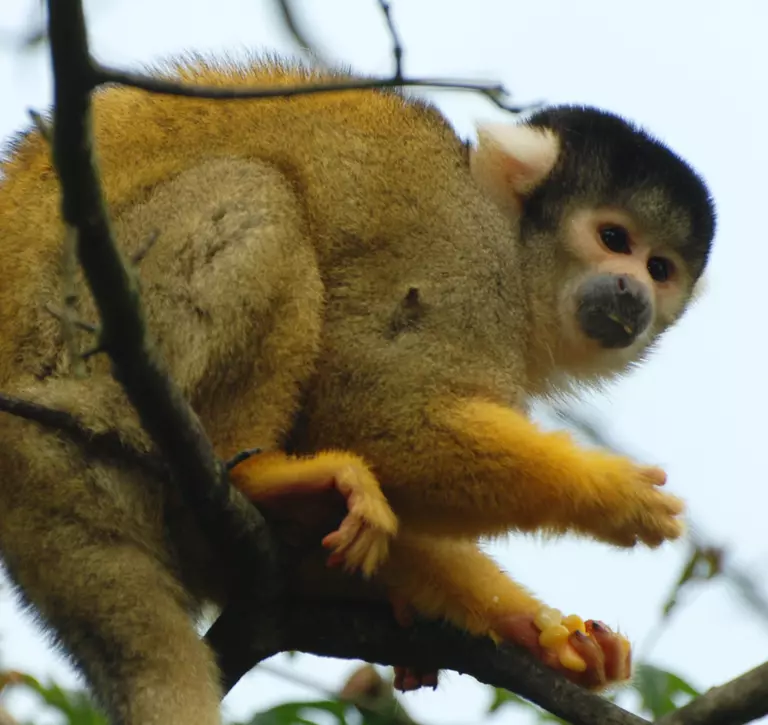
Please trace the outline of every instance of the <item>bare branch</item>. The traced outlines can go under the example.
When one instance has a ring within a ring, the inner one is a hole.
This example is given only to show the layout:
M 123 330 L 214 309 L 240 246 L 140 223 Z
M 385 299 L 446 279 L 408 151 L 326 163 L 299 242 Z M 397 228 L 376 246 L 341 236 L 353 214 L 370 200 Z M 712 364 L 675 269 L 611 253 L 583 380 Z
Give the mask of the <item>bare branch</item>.
M 713 688 L 676 711 L 665 716 L 657 721 L 657 725 L 744 725 L 768 714 L 768 662 L 721 686 Z
M 168 470 L 162 459 L 137 450 L 125 443 L 118 430 L 96 432 L 72 413 L 42 405 L 30 400 L 0 393 L 0 412 L 4 412 L 64 433 L 75 443 L 88 449 L 92 455 L 111 456 L 139 466 L 155 474 L 168 475 Z
M 403 46 L 392 17 L 390 3 L 386 0 L 378 0 L 378 3 L 384 15 L 388 30 L 393 43 L 392 52 L 395 65 L 394 78 L 402 81 L 403 77 L 402 62 L 403 64 Z
M 481 682 L 513 691 L 574 725 L 647 725 L 647 721 L 572 683 L 516 647 L 498 647 L 490 639 L 473 637 L 446 624 L 421 622 L 412 627 L 402 628 L 395 620 L 388 606 L 312 602 L 302 606 L 294 601 L 264 610 L 244 602 L 224 613 L 206 635 L 218 655 L 226 690 L 230 689 L 255 663 L 282 651 L 293 650 L 325 656 L 353 659 L 388 665 L 403 664 L 426 670 L 449 669 L 471 675 Z
M 111 357 L 114 374 L 139 414 L 139 418 L 168 463 L 174 478 L 183 485 L 207 532 L 244 569 L 255 573 L 247 579 L 266 585 L 275 578 L 254 575 L 274 565 L 274 553 L 262 516 L 229 483 L 227 474 L 196 416 L 167 372 L 145 328 L 137 285 L 124 264 L 115 244 L 100 183 L 91 138 L 90 92 L 101 79 L 90 57 L 81 0 L 48 0 L 49 31 L 54 81 L 53 158 L 61 182 L 63 222 L 77 235 L 77 254 L 98 309 L 101 321 L 100 345 Z
M 94 85 L 116 83 L 155 93 L 186 97 L 228 100 L 240 100 L 270 98 L 285 98 L 325 93 L 403 87 L 419 87 L 480 93 L 501 109 L 514 113 L 521 112 L 531 107 L 518 107 L 505 102 L 510 95 L 502 84 L 480 81 L 417 78 L 378 77 L 344 80 L 295 86 L 239 87 L 232 88 L 215 86 L 191 85 L 164 78 L 149 76 L 145 74 L 107 67 L 94 62 L 92 69 L 94 76 Z

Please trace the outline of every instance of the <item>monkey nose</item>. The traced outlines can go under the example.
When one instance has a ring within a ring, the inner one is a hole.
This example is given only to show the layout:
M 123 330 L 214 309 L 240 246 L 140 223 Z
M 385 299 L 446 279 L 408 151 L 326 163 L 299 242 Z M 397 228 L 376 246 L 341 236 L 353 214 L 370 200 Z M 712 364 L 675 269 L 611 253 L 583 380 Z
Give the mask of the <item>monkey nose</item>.
M 591 277 L 581 285 L 579 290 L 578 319 L 581 328 L 586 336 L 597 341 L 603 348 L 622 348 L 630 346 L 650 323 L 652 314 L 651 298 L 645 284 L 628 275 L 601 274 Z

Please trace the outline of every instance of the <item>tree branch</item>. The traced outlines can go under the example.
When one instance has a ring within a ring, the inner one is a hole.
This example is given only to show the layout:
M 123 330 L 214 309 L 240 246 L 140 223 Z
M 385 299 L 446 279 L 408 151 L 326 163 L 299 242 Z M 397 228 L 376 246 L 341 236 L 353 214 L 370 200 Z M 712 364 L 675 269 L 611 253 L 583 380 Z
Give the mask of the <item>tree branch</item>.
M 114 375 L 122 385 L 139 418 L 164 457 L 175 480 L 183 487 L 212 540 L 222 546 L 232 561 L 254 573 L 253 581 L 274 582 L 277 578 L 255 575 L 273 565 L 275 556 L 262 516 L 229 483 L 227 473 L 217 458 L 201 424 L 167 372 L 145 328 L 137 286 L 122 259 L 111 230 L 92 146 L 90 94 L 100 77 L 90 56 L 81 0 L 48 0 L 48 24 L 54 81 L 53 158 L 61 183 L 63 221 L 77 236 L 77 254 L 101 317 L 100 345 L 111 357 Z
M 661 718 L 656 725 L 744 725 L 768 714 L 768 663 L 765 663 L 721 686 L 713 688 L 676 711 Z
M 473 637 L 447 624 L 422 622 L 408 628 L 400 627 L 387 606 L 335 603 L 291 603 L 260 610 L 243 604 L 241 614 L 229 609 L 212 627 L 206 637 L 219 656 L 227 691 L 256 663 L 282 651 L 292 650 L 325 656 L 362 660 L 387 665 L 407 665 L 428 670 L 449 669 L 470 675 L 483 683 L 511 690 L 574 725 L 647 725 L 647 721 L 568 681 L 517 647 L 498 647 L 490 639 Z

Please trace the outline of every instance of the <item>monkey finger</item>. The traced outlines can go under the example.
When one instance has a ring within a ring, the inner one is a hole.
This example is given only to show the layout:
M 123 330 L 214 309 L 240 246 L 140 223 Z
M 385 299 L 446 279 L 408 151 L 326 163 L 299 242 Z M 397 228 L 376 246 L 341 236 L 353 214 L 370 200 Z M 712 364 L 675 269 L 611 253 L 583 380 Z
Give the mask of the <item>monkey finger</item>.
M 646 467 L 643 467 L 639 470 L 643 479 L 652 485 L 661 487 L 665 485 L 667 481 L 667 474 L 663 469 L 653 466 Z
M 622 681 L 628 679 L 631 674 L 631 647 L 627 639 L 618 633 L 614 633 L 607 625 L 599 621 L 589 620 L 586 624 L 587 633 L 591 636 L 600 648 L 604 657 L 606 680 L 611 681 Z
M 606 684 L 606 676 L 605 657 L 601 648 L 592 636 L 577 630 L 571 634 L 568 644 L 585 665 L 580 671 L 567 668 L 564 672 L 569 679 L 589 689 L 595 689 Z
M 357 535 L 362 524 L 357 516 L 347 515 L 337 529 L 324 537 L 321 542 L 324 548 L 333 549 L 338 552 L 343 554 Z

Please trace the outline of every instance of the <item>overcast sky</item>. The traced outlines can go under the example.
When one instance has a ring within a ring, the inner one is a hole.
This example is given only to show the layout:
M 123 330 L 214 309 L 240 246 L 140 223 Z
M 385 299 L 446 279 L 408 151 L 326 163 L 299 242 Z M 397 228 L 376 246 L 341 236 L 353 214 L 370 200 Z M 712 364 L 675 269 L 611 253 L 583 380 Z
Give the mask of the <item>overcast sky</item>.
M 605 423 L 611 436 L 646 461 L 663 465 L 669 473 L 669 489 L 684 497 L 701 534 L 726 547 L 732 559 L 762 579 L 768 568 L 765 411 L 768 407 L 763 293 L 768 286 L 768 246 L 765 220 L 768 143 L 765 133 L 768 5 L 758 0 L 733 0 L 727 3 L 657 0 L 620 3 L 613 0 L 471 0 L 392 0 L 393 12 L 406 48 L 407 73 L 502 80 L 518 100 L 585 103 L 604 107 L 639 122 L 690 161 L 709 182 L 719 208 L 719 225 L 706 296 L 665 340 L 656 356 L 641 370 L 599 396 L 588 396 L 584 411 Z M 647 640 L 657 625 L 659 609 L 687 554 L 685 544 L 669 545 L 657 551 L 618 552 L 594 543 L 568 539 L 547 543 L 515 536 L 490 548 L 511 573 L 556 607 L 620 626 L 638 646 Z M 191 49 L 235 53 L 248 49 L 287 50 L 290 46 L 264 0 L 95 0 L 88 5 L 94 47 L 101 60 L 131 66 Z M 677 671 L 704 690 L 762 662 L 768 649 L 768 628 L 747 611 L 727 585 L 715 584 L 685 597 L 683 607 L 649 655 L 654 664 Z M 325 53 L 361 71 L 385 73 L 391 69 L 388 38 L 373 0 L 305 0 L 299 4 Z M 44 108 L 49 102 L 50 86 L 46 55 L 20 54 L 7 44 L 0 45 L 0 139 L 26 123 L 26 108 Z M 71 670 L 47 651 L 40 635 L 6 598 L 0 602 L 0 663 L 72 684 Z M 438 691 L 408 695 L 404 701 L 421 721 L 446 725 L 479 721 L 488 696 L 470 678 L 449 674 Z M 316 698 L 317 693 L 265 673 L 246 676 L 226 702 L 229 713 L 239 715 L 294 697 Z M 485 101 L 462 93 L 432 95 L 463 135 L 471 135 L 475 120 L 505 118 Z M 302 657 L 295 663 L 277 662 L 333 689 L 354 665 Z M 36 0 L 1 0 L 1 37 L 23 27 Z M 11 703 L 16 713 L 29 713 L 29 702 L 16 698 Z M 498 722 L 523 722 L 506 714 Z

